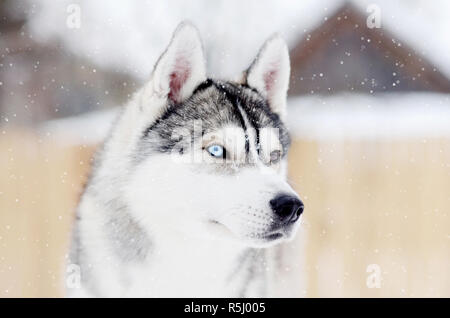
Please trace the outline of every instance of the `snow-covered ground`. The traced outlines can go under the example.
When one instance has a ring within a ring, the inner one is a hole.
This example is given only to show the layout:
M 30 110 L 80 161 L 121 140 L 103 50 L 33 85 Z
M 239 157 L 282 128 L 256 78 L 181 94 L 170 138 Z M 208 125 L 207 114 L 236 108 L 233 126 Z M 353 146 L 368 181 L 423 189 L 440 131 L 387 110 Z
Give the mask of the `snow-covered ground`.
M 119 113 L 119 108 L 115 108 L 91 112 L 79 116 L 69 117 L 49 121 L 42 124 L 39 129 L 40 134 L 60 140 L 64 143 L 82 145 L 93 145 L 101 142 L 106 138 L 111 127 L 115 119 Z
M 393 140 L 397 139 L 416 138 L 450 137 L 450 95 L 430 93 L 412 93 L 410 94 L 390 94 L 380 95 L 346 94 L 330 96 L 306 96 L 289 99 L 288 125 L 293 136 L 300 139 L 325 140 L 374 139 L 386 139 Z M 40 131 L 44 134 L 49 134 L 77 144 L 91 144 L 100 142 L 106 137 L 110 127 L 119 112 L 119 108 L 109 110 L 93 112 L 76 117 L 54 120 L 43 124 Z
M 450 94 L 423 93 L 394 94 L 367 95 L 361 94 L 346 94 L 330 96 L 310 96 L 300 97 L 289 100 L 289 119 L 288 123 L 292 134 L 297 137 L 304 139 L 328 140 L 339 139 L 369 139 L 373 138 L 382 139 L 422 138 L 450 136 Z

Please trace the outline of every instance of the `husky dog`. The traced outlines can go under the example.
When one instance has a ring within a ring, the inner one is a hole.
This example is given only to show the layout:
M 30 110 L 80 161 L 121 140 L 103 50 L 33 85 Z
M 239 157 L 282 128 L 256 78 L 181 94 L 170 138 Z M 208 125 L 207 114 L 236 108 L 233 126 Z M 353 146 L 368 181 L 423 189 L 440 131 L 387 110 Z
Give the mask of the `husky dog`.
M 286 180 L 286 157 L 290 141 L 284 122 L 286 115 L 286 99 L 290 70 L 287 46 L 279 36 L 273 36 L 264 45 L 240 82 L 221 81 L 207 78 L 202 45 L 196 28 L 188 23 L 182 23 L 177 28 L 168 47 L 156 63 L 150 80 L 134 96 L 122 112 L 95 161 L 92 174 L 79 203 L 72 247 L 69 262 L 80 267 L 81 287 L 68 290 L 70 296 L 131 297 L 241 297 L 270 296 L 277 278 L 278 243 L 291 239 L 295 234 L 304 206 Z

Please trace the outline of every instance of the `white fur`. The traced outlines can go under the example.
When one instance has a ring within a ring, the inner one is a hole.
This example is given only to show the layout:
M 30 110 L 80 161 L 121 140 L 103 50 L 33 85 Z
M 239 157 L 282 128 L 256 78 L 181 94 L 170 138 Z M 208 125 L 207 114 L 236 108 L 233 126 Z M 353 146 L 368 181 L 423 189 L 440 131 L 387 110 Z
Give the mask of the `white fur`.
M 289 84 L 290 68 L 288 49 L 283 39 L 277 35 L 275 35 L 265 42 L 253 64 L 250 67 L 247 74 L 247 83 L 251 86 L 255 88 L 268 99 L 271 108 L 273 112 L 278 113 L 284 120 L 286 113 L 286 97 Z
M 153 72 L 151 84 L 151 89 L 153 93 L 163 98 L 167 98 L 173 88 L 170 84 L 172 75 L 179 76 L 187 75 L 186 82 L 180 87 L 180 91 L 176 93 L 176 102 L 181 102 L 192 94 L 192 92 L 198 84 L 206 80 L 206 70 L 201 41 L 199 37 L 197 29 L 192 25 L 188 23 L 181 23 L 175 31 L 172 39 L 167 49 L 157 63 Z
M 229 173 L 220 173 L 209 155 L 204 158 L 204 150 L 194 149 L 204 160 L 200 163 L 184 162 L 175 162 L 172 157 L 165 154 L 152 154 L 134 169 L 130 158 L 144 129 L 162 113 L 170 97 L 170 75 L 178 71 L 177 60 L 181 57 L 190 70 L 188 77 L 176 95 L 179 101 L 189 96 L 197 85 L 206 78 L 203 55 L 197 31 L 190 24 L 182 24 L 177 30 L 168 48 L 156 65 L 151 81 L 135 95 L 124 110 L 104 148 L 101 163 L 95 172 L 95 189 L 88 188 L 83 196 L 78 209 L 80 220 L 78 226 L 83 257 L 89 261 L 83 264 L 82 274 L 89 272 L 95 283 L 95 292 L 103 296 L 190 297 L 227 297 L 236 296 L 244 281 L 240 275 L 234 280 L 226 278 L 241 254 L 250 247 L 262 248 L 272 246 L 275 242 L 267 243 L 259 237 L 267 231 L 272 220 L 272 212 L 268 202 L 280 192 L 296 195 L 285 179 L 285 162 L 269 167 L 258 158 L 254 146 L 254 134 L 250 133 L 251 152 L 255 163 L 252 167 L 237 167 Z M 111 248 L 110 236 L 104 230 L 110 212 L 103 202 L 119 195 L 126 201 L 131 216 L 155 243 L 148 258 L 138 262 L 120 263 Z M 277 37 L 267 42 L 249 72 L 248 82 L 260 90 L 264 87 L 260 77 L 273 67 L 277 67 L 278 76 L 268 95 L 277 112 L 284 113 L 289 68 L 286 47 Z M 238 159 L 243 155 L 244 133 L 240 127 L 224 127 L 215 131 L 215 136 L 204 139 L 224 144 L 231 150 L 234 158 Z M 261 134 L 261 141 L 265 146 L 266 157 L 281 145 L 270 141 L 268 134 Z M 251 285 L 246 296 L 260 296 L 259 285 Z M 91 296 L 83 286 L 80 290 L 71 291 L 73 296 Z M 268 272 L 274 272 L 273 256 L 263 265 Z M 295 228 L 283 238 L 289 239 L 295 234 Z

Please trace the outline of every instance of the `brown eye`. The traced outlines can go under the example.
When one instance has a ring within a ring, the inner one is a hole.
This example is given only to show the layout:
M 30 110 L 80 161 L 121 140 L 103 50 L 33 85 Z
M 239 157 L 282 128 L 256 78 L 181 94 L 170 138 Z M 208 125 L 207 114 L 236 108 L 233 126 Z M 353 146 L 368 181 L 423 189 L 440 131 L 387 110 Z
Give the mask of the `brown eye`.
M 275 150 L 270 153 L 270 162 L 271 164 L 276 163 L 281 159 L 281 151 L 279 150 Z

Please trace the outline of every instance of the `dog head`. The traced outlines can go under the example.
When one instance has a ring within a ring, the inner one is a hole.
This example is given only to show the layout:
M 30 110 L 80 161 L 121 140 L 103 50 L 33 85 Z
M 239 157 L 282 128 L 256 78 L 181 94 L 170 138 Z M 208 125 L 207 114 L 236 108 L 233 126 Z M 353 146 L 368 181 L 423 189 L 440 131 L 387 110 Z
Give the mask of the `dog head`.
M 238 241 L 248 246 L 263 247 L 293 237 L 304 206 L 286 180 L 286 157 L 290 142 L 289 136 L 283 121 L 286 116 L 286 98 L 290 71 L 287 47 L 280 37 L 274 36 L 265 43 L 254 61 L 246 71 L 241 82 L 233 82 L 213 80 L 206 77 L 205 62 L 201 42 L 197 31 L 192 25 L 184 23 L 178 27 L 168 47 L 156 64 L 151 79 L 143 89 L 135 102 L 137 111 L 136 122 L 145 122 L 139 132 L 139 139 L 133 147 L 131 158 L 133 166 L 128 175 L 129 180 L 125 193 L 129 205 L 142 222 L 153 228 L 164 227 L 206 237 L 219 237 Z

